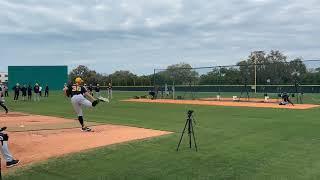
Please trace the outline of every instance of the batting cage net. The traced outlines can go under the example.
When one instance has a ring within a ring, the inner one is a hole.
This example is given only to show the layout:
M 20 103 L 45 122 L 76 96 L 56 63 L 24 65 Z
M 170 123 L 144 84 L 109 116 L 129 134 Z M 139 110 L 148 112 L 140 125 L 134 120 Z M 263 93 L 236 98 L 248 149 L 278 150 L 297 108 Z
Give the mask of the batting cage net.
M 277 61 L 269 63 L 244 61 L 240 62 L 236 65 L 224 66 L 200 67 L 196 68 L 188 67 L 184 67 L 161 69 L 154 69 L 154 90 L 157 99 L 192 99 L 212 101 L 241 101 L 264 102 L 280 102 L 283 94 L 288 94 L 293 102 L 301 104 L 305 103 L 320 104 L 320 74 L 320 60 L 310 60 L 302 61 L 298 59 L 289 62 L 283 61 L 281 62 Z

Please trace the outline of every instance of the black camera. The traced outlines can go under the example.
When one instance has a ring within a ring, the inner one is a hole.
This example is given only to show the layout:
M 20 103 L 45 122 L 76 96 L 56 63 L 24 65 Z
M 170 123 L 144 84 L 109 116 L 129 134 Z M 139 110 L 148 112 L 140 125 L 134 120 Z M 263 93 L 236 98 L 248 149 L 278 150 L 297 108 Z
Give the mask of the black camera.
M 188 117 L 191 117 L 194 111 L 192 110 L 188 110 L 187 115 L 188 113 Z

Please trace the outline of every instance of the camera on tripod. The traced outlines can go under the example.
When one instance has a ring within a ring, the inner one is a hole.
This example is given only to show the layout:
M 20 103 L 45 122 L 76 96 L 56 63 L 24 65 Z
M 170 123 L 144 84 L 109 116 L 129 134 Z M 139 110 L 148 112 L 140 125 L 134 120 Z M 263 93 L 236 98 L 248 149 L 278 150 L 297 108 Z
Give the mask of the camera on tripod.
M 188 110 L 187 114 L 189 118 L 191 117 L 194 111 L 192 110 Z
M 186 130 L 187 130 L 188 135 L 189 139 L 189 146 L 191 150 L 192 146 L 192 137 L 193 139 L 194 145 L 196 149 L 197 152 L 197 147 L 196 140 L 195 136 L 194 131 L 193 123 L 195 123 L 195 120 L 192 114 L 195 112 L 192 110 L 188 110 L 187 113 L 187 119 L 183 130 L 181 136 L 176 150 L 178 151 L 183 137 Z

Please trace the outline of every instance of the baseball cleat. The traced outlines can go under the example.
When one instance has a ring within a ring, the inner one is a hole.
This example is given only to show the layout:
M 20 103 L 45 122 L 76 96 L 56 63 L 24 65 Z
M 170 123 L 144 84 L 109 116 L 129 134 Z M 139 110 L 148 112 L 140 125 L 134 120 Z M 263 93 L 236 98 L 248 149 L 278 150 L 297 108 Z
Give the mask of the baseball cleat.
M 0 130 L 0 132 L 4 131 L 8 128 L 6 127 L 1 127 Z
M 82 131 L 87 132 L 91 132 L 92 130 L 88 127 L 84 127 L 83 126 Z
M 101 96 L 97 98 L 99 100 L 103 102 L 109 102 L 109 99 L 107 98 L 105 98 Z
M 18 165 L 20 161 L 18 160 L 13 160 L 9 162 L 6 162 L 6 167 L 8 168 Z
M 96 100 L 92 102 L 92 106 L 95 107 L 99 102 L 99 100 Z

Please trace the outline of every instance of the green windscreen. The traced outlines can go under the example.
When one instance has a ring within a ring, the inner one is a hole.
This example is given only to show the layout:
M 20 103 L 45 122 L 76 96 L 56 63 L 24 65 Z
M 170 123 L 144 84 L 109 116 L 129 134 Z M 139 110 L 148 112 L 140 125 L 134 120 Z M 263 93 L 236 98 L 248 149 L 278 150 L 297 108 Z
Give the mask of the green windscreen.
M 17 83 L 21 84 L 19 85 L 25 85 L 23 84 L 35 86 L 33 85 L 36 83 L 40 84 L 43 88 L 47 85 L 48 85 L 50 90 L 61 90 L 63 87 L 64 83 L 66 83 L 68 79 L 68 70 L 67 66 L 9 66 L 8 69 L 8 82 L 9 88 L 11 88 Z

